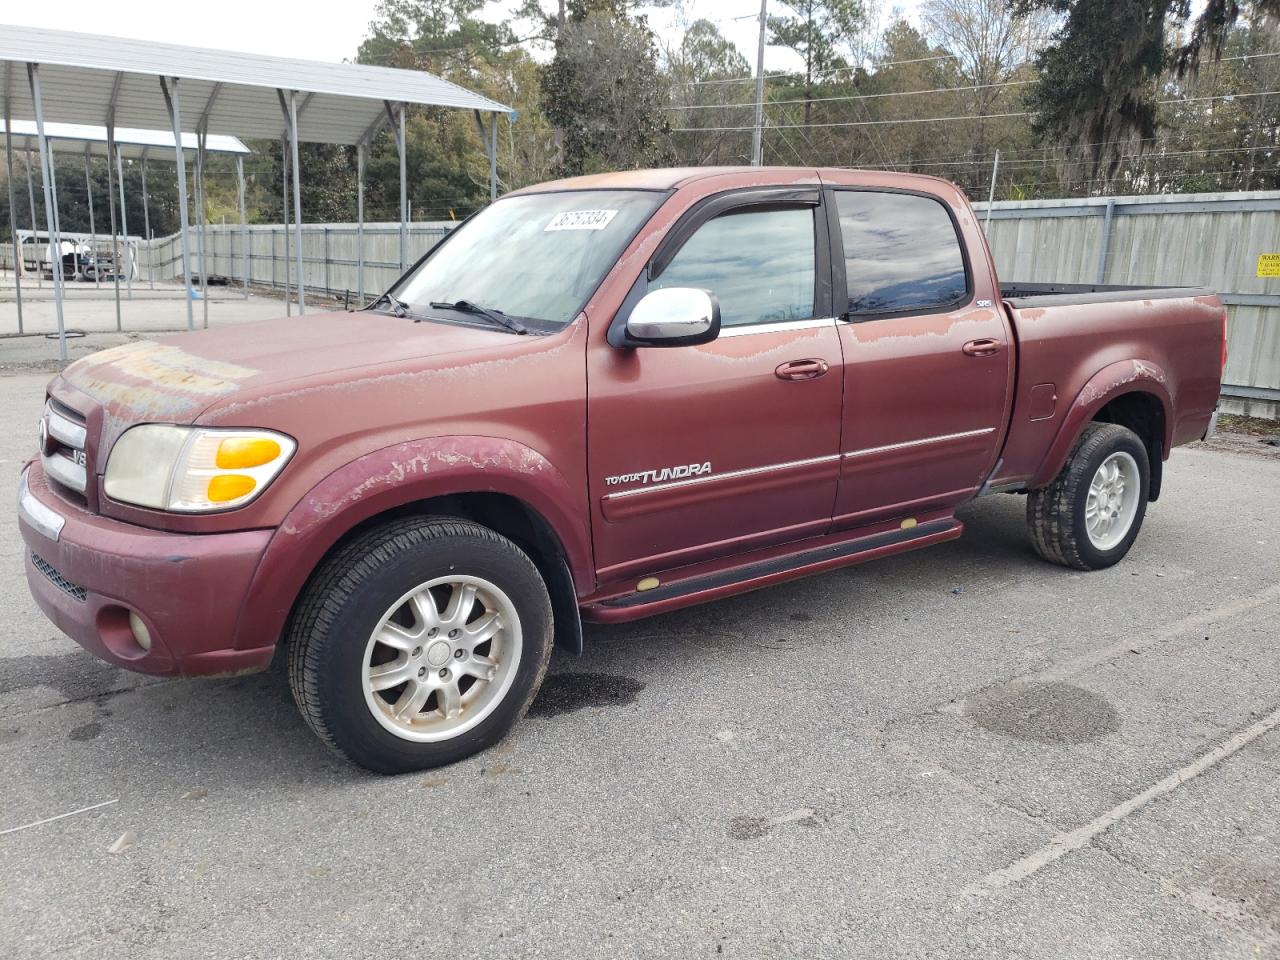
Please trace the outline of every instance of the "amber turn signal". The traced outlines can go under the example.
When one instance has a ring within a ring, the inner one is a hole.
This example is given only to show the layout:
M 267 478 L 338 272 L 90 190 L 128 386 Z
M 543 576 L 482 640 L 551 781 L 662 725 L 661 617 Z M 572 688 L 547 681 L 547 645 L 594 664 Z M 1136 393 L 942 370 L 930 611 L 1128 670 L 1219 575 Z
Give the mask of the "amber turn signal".
M 256 437 L 236 437 L 223 440 L 219 443 L 216 456 L 216 464 L 219 469 L 244 469 L 263 465 L 271 462 L 280 456 L 281 450 L 280 444 L 273 439 Z
M 209 501 L 216 503 L 222 503 L 236 500 L 252 492 L 256 486 L 256 482 L 252 477 L 236 474 L 225 474 L 212 477 L 209 481 L 207 495 Z

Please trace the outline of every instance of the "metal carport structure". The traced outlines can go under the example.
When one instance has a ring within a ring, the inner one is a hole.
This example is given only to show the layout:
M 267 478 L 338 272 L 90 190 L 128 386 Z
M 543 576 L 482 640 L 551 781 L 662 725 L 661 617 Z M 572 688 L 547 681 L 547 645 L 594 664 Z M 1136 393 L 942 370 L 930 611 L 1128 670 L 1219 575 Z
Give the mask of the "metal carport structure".
M 140 160 L 145 239 L 150 239 L 149 198 L 147 188 L 147 163 L 153 150 L 163 158 L 166 151 L 173 151 L 175 143 L 172 132 L 119 128 L 113 131 L 100 126 L 49 122 L 44 127 L 50 153 L 83 155 L 91 237 L 96 236 L 90 163 L 92 157 L 107 158 L 108 193 L 113 254 L 113 279 L 115 290 L 117 330 L 122 328 L 119 288 L 119 253 L 116 245 L 116 190 L 119 196 L 122 235 L 126 238 L 126 259 L 130 261 L 125 283 L 131 292 L 133 267 L 129 249 L 123 171 L 123 159 Z M 17 257 L 18 244 L 14 197 L 12 193 L 12 153 L 15 149 L 26 157 L 29 209 L 33 235 L 38 232 L 33 185 L 31 153 L 39 148 L 37 126 L 32 122 L 15 121 L 10 124 L 0 120 L 0 129 L 5 133 L 6 163 L 9 180 L 10 226 Z M 243 157 L 251 152 L 242 141 L 233 136 L 212 135 L 207 138 L 206 152 L 236 156 L 241 224 L 245 228 Z M 183 134 L 182 141 L 185 152 L 192 154 L 199 148 L 196 134 Z M 20 278 L 16 278 L 18 331 L 22 332 L 23 320 Z M 61 227 L 55 207 L 54 220 L 57 241 L 61 241 Z M 197 198 L 203 194 L 203 183 L 197 177 Z M 202 253 L 200 270 L 203 281 L 205 272 Z M 49 242 L 51 251 L 56 239 L 50 234 Z M 95 271 L 95 284 L 100 278 L 99 272 Z
M 44 116 L 63 122 L 144 128 L 169 128 L 180 141 L 185 107 L 201 144 L 211 134 L 287 140 L 291 160 L 298 308 L 305 312 L 305 282 L 303 273 L 298 145 L 302 140 L 358 147 L 358 216 L 362 223 L 364 157 L 371 140 L 389 125 L 395 137 L 400 163 L 400 253 L 402 266 L 407 266 L 407 207 L 405 113 L 408 106 L 436 106 L 473 110 L 489 160 L 491 200 L 496 196 L 497 117 L 511 108 L 426 72 L 351 64 L 334 64 L 36 28 L 0 25 L 0 51 L 5 119 L 35 120 L 44 177 L 49 234 L 55 235 L 50 198 L 55 187 Z M 181 202 L 182 258 L 186 277 L 191 278 L 184 150 L 175 147 Z M 60 260 L 53 271 L 61 353 L 65 357 Z M 188 329 L 194 327 L 191 297 L 187 298 Z M 486 130 L 484 113 L 492 117 Z

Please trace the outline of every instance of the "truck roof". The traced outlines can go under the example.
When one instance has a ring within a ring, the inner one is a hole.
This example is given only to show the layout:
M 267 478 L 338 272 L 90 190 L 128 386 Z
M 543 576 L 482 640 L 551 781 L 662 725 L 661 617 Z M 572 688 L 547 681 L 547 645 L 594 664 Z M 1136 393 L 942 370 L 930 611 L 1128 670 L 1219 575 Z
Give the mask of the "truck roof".
M 856 184 L 865 181 L 869 185 L 884 183 L 887 177 L 897 182 L 916 181 L 922 186 L 950 183 L 942 179 L 925 175 L 841 168 L 821 168 L 774 166 L 708 166 L 702 167 L 653 168 L 603 173 L 555 180 L 529 186 L 513 192 L 526 193 L 598 189 L 673 190 L 695 182 L 716 179 L 725 181 L 725 186 L 769 185 L 793 182 L 800 176 L 808 180 L 817 176 L 835 183 Z

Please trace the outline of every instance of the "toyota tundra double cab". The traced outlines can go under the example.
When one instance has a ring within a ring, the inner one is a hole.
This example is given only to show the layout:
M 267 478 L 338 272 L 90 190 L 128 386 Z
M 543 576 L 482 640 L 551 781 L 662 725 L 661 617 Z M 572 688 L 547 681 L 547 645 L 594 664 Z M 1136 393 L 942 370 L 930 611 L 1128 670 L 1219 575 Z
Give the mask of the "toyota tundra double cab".
M 38 604 L 57 626 L 101 659 L 160 676 L 228 675 L 262 669 L 280 656 L 302 716 L 329 747 L 371 770 L 394 773 L 452 762 L 497 742 L 536 696 L 554 645 L 580 653 L 583 620 L 614 624 L 957 538 L 957 506 L 995 492 L 1026 494 L 1031 544 L 1044 560 L 1088 571 L 1115 565 L 1133 546 L 1171 450 L 1210 431 L 1225 357 L 1225 312 L 1207 289 L 1000 284 L 975 212 L 955 185 L 922 176 L 823 169 L 714 168 L 626 172 L 560 181 L 512 192 L 458 227 L 366 310 L 316 313 L 131 343 L 78 360 L 50 383 L 37 456 L 22 470 L 19 511 L 27 580 Z

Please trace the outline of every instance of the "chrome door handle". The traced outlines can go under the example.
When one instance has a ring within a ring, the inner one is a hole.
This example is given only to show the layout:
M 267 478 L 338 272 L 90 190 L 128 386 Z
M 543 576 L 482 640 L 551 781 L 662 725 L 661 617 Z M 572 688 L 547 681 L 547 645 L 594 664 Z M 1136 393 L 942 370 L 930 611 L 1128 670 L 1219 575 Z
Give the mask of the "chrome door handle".
M 780 365 L 775 369 L 775 374 L 779 379 L 793 381 L 811 380 L 823 376 L 829 369 L 828 363 L 821 359 L 804 359 L 792 361 Z

